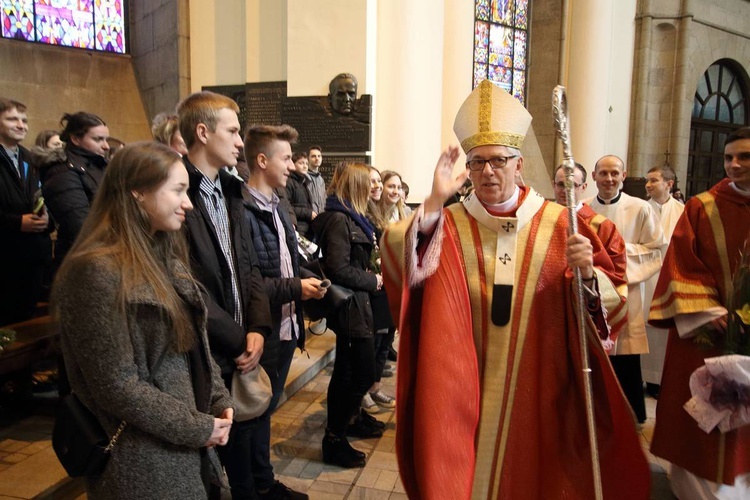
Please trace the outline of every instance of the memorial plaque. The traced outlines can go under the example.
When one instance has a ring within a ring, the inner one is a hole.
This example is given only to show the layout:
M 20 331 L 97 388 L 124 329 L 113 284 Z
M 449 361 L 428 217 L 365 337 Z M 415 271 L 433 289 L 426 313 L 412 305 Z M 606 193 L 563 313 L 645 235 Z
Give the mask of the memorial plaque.
M 328 98 L 320 96 L 284 98 L 282 102 L 281 118 L 283 123 L 293 126 L 300 134 L 299 142 L 301 150 L 313 145 L 320 145 L 324 152 L 363 152 L 371 150 L 371 130 L 370 119 L 372 111 L 372 100 L 370 95 L 363 95 L 358 101 L 354 111 L 350 117 L 333 114 L 328 105 Z
M 202 90 L 209 91 L 226 96 L 234 100 L 238 104 L 240 111 L 238 116 L 240 124 L 244 132 L 245 125 L 247 122 L 247 114 L 246 85 L 209 86 L 202 87 Z
M 350 115 L 344 116 L 332 112 L 328 96 L 287 97 L 287 81 L 273 82 L 249 83 L 242 85 L 208 86 L 202 88 L 230 97 L 237 103 L 240 109 L 239 118 L 243 133 L 249 124 L 260 124 L 273 125 L 288 124 L 294 127 L 300 133 L 299 142 L 294 150 L 305 151 L 312 145 L 320 145 L 325 153 L 361 153 L 351 160 L 364 161 L 368 158 L 362 154 L 371 150 L 372 95 L 365 94 L 355 101 Z M 328 180 L 333 169 L 331 165 Z
M 336 165 L 342 162 L 354 162 L 363 163 L 367 165 L 371 165 L 371 157 L 368 155 L 353 155 L 331 156 L 327 156 L 324 149 L 323 156 L 323 162 L 319 168 L 319 171 L 323 177 L 326 187 L 330 185 Z M 299 149 L 299 151 L 306 151 L 306 149 Z
M 287 94 L 287 82 L 281 81 L 279 82 L 272 82 L 250 83 L 246 84 L 247 106 L 247 124 L 282 125 L 281 102 L 285 99 Z

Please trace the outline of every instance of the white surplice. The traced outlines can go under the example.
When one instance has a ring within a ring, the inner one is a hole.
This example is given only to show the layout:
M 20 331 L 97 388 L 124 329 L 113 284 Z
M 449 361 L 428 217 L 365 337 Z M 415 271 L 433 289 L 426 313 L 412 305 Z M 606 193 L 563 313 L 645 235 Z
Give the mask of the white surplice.
M 654 384 L 660 384 L 662 375 L 668 336 L 668 330 L 656 328 L 646 324 L 649 344 L 649 354 L 642 356 L 641 362 L 643 381 Z M 666 241 L 662 249 L 662 257 L 665 255 L 675 227 L 684 210 L 684 205 L 670 196 L 667 202 L 661 205 L 652 199 L 647 200 L 659 217 Z M 648 320 L 650 306 L 658 278 L 658 273 L 644 282 L 644 305 L 643 310 L 644 320 Z
M 602 200 L 596 196 L 587 202 L 594 211 L 610 219 L 616 226 L 626 243 L 628 291 L 628 325 L 622 330 L 610 355 L 637 354 L 649 353 L 649 349 L 643 312 L 644 294 L 644 282 L 653 276 L 657 275 L 661 267 L 662 257 L 661 251 L 666 242 L 658 216 L 649 203 L 621 192 L 613 200 Z

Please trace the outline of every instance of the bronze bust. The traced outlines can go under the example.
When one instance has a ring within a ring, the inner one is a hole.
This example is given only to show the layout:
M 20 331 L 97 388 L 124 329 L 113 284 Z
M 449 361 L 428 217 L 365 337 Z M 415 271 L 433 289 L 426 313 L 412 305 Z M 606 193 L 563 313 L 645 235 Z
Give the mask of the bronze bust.
M 357 88 L 358 84 L 355 76 L 349 73 L 341 73 L 332 79 L 329 85 L 329 93 L 328 97 L 331 108 L 334 112 L 346 116 L 351 115 L 354 110 L 357 94 Z

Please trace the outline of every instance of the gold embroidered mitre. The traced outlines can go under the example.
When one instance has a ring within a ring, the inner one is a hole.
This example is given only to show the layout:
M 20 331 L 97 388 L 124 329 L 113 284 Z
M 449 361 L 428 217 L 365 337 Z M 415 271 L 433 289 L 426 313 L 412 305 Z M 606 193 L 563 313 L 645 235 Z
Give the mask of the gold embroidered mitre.
M 465 153 L 478 146 L 487 145 L 498 145 L 516 148 L 520 148 L 531 123 L 532 117 L 521 103 L 504 90 L 487 80 L 483 80 L 472 92 L 463 103 L 457 114 L 454 124 L 454 131 L 460 142 Z

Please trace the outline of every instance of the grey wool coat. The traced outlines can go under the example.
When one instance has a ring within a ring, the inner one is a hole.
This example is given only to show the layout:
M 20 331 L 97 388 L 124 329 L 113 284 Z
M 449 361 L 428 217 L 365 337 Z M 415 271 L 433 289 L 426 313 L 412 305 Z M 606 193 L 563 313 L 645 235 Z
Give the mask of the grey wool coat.
M 116 315 L 119 273 L 111 260 L 101 258 L 91 263 L 77 264 L 59 285 L 58 296 L 62 348 L 73 392 L 99 419 L 108 435 L 112 436 L 123 419 L 127 422 L 102 475 L 85 478 L 89 499 L 199 499 L 207 496 L 201 477 L 200 449 L 213 433 L 213 416 L 234 405 L 209 352 L 205 328 L 206 311 L 197 286 L 189 277 L 187 269 L 177 262 L 172 265 L 172 283 L 193 312 L 200 344 L 210 365 L 210 415 L 197 411 L 187 355 L 168 350 L 155 376 L 153 385 L 148 383 L 151 370 L 172 338 L 170 327 L 151 287 L 146 284 L 131 290 L 131 298 L 126 305 L 127 325 Z

